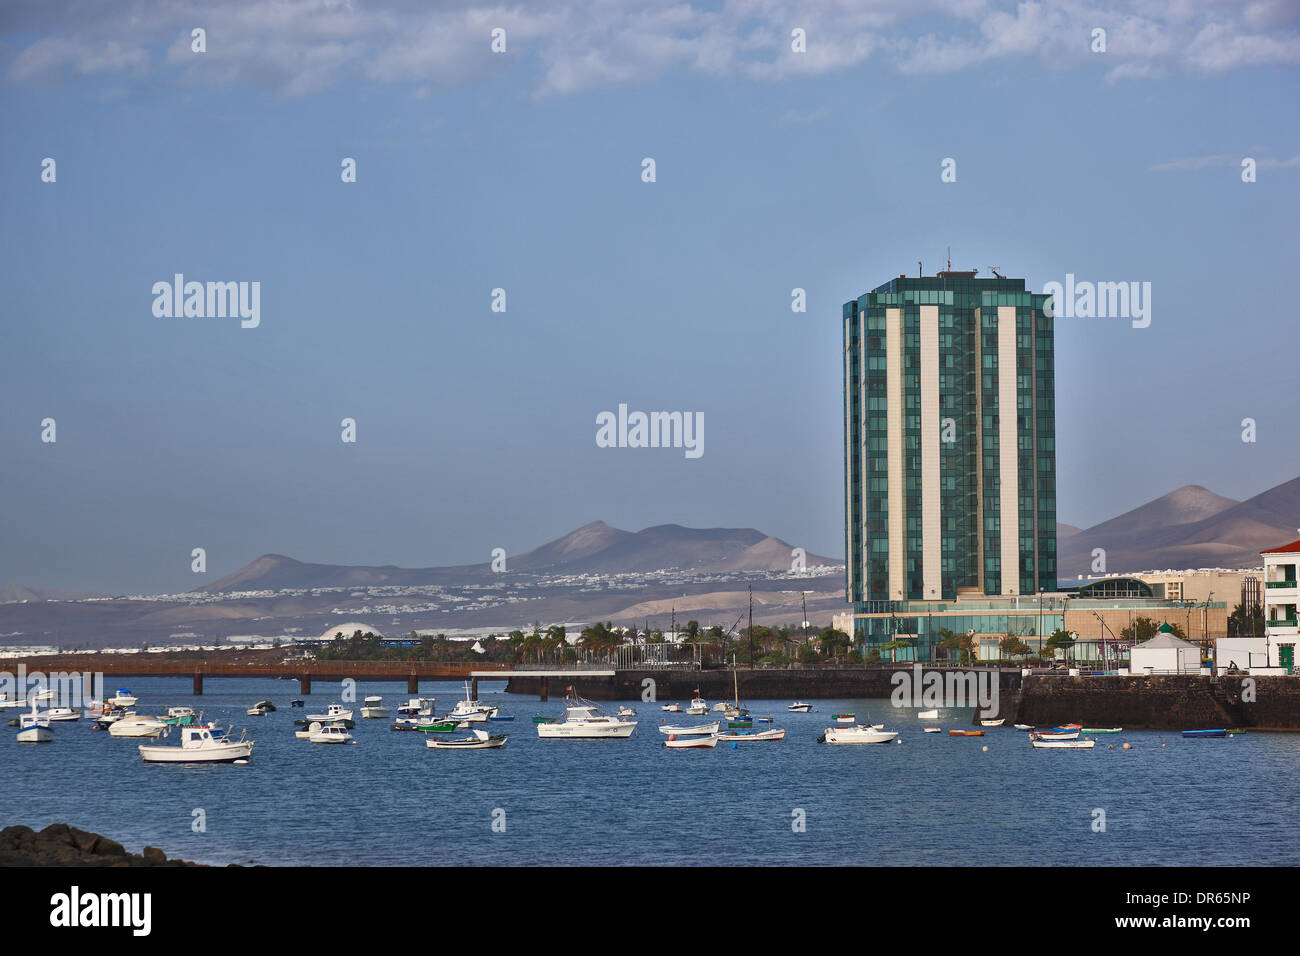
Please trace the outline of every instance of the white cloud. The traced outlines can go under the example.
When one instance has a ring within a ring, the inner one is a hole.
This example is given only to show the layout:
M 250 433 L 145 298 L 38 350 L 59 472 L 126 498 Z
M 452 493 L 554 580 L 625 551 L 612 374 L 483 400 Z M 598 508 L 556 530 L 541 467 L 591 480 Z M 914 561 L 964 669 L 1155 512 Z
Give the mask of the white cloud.
M 510 71 L 524 72 L 535 96 L 569 95 L 589 89 L 648 82 L 666 75 L 687 74 L 769 81 L 845 70 L 874 59 L 901 73 L 953 73 L 996 62 L 1037 62 L 1061 68 L 1094 68 L 1111 83 L 1187 71 L 1212 74 L 1259 65 L 1300 63 L 1300 10 L 1294 0 L 1141 0 L 1121 11 L 1109 0 L 726 0 L 557 0 L 553 3 L 477 3 L 472 0 L 210 0 L 130 1 L 90 5 L 33 0 L 6 0 L 0 32 L 16 50 L 4 67 L 11 83 L 61 77 L 160 74 L 188 84 L 249 84 L 292 96 L 313 94 L 345 82 L 404 84 L 421 93 Z M 191 53 L 188 32 L 196 25 L 207 30 L 207 54 Z M 1107 30 L 1107 52 L 1095 55 L 1088 48 L 1094 27 Z M 507 54 L 489 52 L 491 29 L 507 30 Z M 806 31 L 807 53 L 791 51 L 791 29 Z

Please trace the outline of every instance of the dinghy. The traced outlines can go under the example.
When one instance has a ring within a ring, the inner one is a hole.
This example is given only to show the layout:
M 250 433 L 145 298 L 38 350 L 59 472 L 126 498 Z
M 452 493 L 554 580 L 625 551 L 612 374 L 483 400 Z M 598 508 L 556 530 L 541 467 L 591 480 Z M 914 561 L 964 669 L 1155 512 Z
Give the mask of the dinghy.
M 662 746 L 672 749 L 714 749 L 719 739 L 717 735 L 712 735 L 704 737 L 697 736 L 679 737 L 671 734 Z
M 658 728 L 659 732 L 667 736 L 675 736 L 682 737 L 715 735 L 719 732 L 720 722 L 715 721 L 711 723 L 695 725 L 662 725 Z
M 730 731 L 717 735 L 717 739 L 724 742 L 755 742 L 783 740 L 786 732 L 784 728 L 774 728 L 769 730 L 753 732 L 739 731 Z
M 490 734 L 486 731 L 474 729 L 470 737 L 455 739 L 447 739 L 432 737 L 426 739 L 426 747 L 430 749 L 498 749 L 504 746 L 507 740 L 507 736 L 502 734 Z
M 972 737 L 975 736 L 984 736 L 985 734 L 983 730 L 959 730 L 953 729 L 948 731 L 950 736 Z
M 1095 741 L 1091 740 L 1049 740 L 1033 739 L 1032 746 L 1037 749 L 1092 749 L 1095 745 Z
M 1227 729 L 1214 729 L 1188 730 L 1182 731 L 1182 736 L 1188 738 L 1221 738 L 1227 736 Z
M 918 719 L 938 719 L 939 713 L 937 709 L 930 709 L 932 710 L 921 711 L 917 713 Z

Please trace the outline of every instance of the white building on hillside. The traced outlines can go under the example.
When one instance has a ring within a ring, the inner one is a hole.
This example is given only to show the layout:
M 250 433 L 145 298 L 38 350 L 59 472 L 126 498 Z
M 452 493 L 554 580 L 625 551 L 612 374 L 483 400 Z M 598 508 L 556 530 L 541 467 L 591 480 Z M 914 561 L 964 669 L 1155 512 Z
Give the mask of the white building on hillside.
M 1270 665 L 1284 669 L 1287 674 L 1296 672 L 1295 648 L 1300 639 L 1297 617 L 1297 606 L 1300 595 L 1297 585 L 1297 564 L 1300 560 L 1300 539 L 1264 552 L 1264 589 L 1262 594 L 1266 637 Z

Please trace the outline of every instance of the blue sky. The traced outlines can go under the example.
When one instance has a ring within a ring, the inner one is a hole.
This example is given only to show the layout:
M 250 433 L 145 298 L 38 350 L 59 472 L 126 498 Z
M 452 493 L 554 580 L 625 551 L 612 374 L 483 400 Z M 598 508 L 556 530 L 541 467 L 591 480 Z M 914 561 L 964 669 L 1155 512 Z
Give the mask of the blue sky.
M 656 523 L 756 527 L 820 554 L 842 553 L 841 303 L 902 272 L 934 274 L 950 245 L 954 266 L 1025 278 L 1033 289 L 1065 278 L 1152 283 L 1152 325 L 1136 330 L 1123 318 L 1057 321 L 1059 520 L 1090 525 L 1189 482 L 1243 499 L 1298 474 L 1295 306 L 1300 149 L 1295 113 L 1300 20 L 1295 4 L 829 3 L 466 5 L 303 3 L 9 4 L 0 15 L 0 192 L 5 289 L 0 374 L 0 584 L 144 591 L 189 588 L 270 551 L 319 562 L 427 565 L 488 560 L 495 546 L 515 554 L 596 518 L 633 530 Z M 243 330 L 236 319 L 155 318 L 151 286 L 179 272 L 192 280 L 261 282 L 261 326 Z M 680 449 L 597 448 L 595 416 L 619 407 L 704 413 L 704 456 L 688 460 Z M 190 573 L 191 548 L 206 548 L 209 574 Z M 1107 28 L 1107 52 L 1089 52 L 1093 27 Z M 207 53 L 191 52 L 191 27 L 206 28 Z M 340 182 L 342 158 L 357 159 L 357 183 Z M 494 26 L 506 28 L 507 53 L 489 51 Z M 793 27 L 807 31 L 807 54 L 789 50 Z M 342 418 L 357 420 L 357 443 L 340 441 Z M 1242 183 L 1241 158 L 1256 159 L 1257 182 Z M 57 443 L 40 442 L 43 418 L 57 421 Z M 794 287 L 807 290 L 807 313 L 790 311 Z M 41 182 L 42 158 L 57 160 L 57 182 Z M 943 158 L 956 159 L 957 182 L 940 182 Z M 655 158 L 657 182 L 641 181 L 642 158 Z M 1240 441 L 1245 417 L 1257 420 L 1257 442 Z M 490 311 L 496 287 L 506 289 L 506 313 Z

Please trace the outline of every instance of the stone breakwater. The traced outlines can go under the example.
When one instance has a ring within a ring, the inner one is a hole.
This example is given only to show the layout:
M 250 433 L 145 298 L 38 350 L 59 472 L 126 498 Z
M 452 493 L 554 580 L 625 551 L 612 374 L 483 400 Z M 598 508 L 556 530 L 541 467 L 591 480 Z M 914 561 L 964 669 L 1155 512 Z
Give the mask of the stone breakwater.
M 107 837 L 72 827 L 65 823 L 53 823 L 38 832 L 24 825 L 9 826 L 0 831 L 0 867 L 30 866 L 79 867 L 191 867 L 204 865 L 177 859 L 168 859 L 162 850 L 146 846 L 140 854 L 129 854 L 121 844 Z

